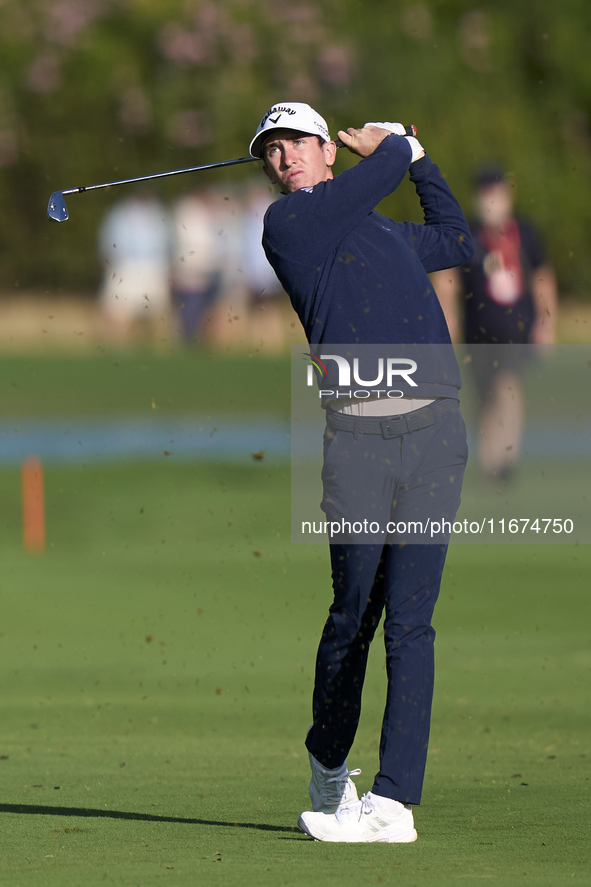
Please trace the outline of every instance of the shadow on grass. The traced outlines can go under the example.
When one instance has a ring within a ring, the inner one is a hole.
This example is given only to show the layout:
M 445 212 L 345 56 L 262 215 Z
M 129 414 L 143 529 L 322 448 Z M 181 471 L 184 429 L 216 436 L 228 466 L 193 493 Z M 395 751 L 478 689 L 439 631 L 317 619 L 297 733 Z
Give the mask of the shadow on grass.
M 55 806 L 48 806 L 21 804 L 9 804 L 1 803 L 0 808 L 0 813 L 6 813 L 36 815 L 70 816 L 120 819 L 150 822 L 159 822 L 251 829 L 302 834 L 299 828 L 259 823 L 235 822 L 164 816 L 152 814 L 128 812 L 123 811 Z

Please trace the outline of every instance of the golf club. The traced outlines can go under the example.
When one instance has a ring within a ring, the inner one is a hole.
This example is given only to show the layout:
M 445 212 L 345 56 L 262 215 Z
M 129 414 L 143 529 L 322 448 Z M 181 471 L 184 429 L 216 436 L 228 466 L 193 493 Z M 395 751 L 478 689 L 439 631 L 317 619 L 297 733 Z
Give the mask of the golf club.
M 249 156 L 240 158 L 210 163 L 192 167 L 169 171 L 127 179 L 57 191 L 50 196 L 47 209 L 47 216 L 50 221 L 62 222 L 70 218 L 63 196 L 87 191 L 151 180 L 209 169 L 224 167 L 251 162 L 260 159 Z M 412 125 L 405 127 L 408 136 L 416 136 L 416 127 Z M 336 140 L 337 147 L 343 147 L 343 142 Z
M 49 199 L 47 214 L 49 220 L 60 222 L 67 220 L 69 215 L 64 199 L 64 195 L 79 193 L 87 191 L 150 180 L 219 167 L 223 167 L 251 162 L 257 159 L 249 156 L 241 158 L 205 164 L 198 166 L 164 172 L 105 183 L 80 187 L 54 192 Z

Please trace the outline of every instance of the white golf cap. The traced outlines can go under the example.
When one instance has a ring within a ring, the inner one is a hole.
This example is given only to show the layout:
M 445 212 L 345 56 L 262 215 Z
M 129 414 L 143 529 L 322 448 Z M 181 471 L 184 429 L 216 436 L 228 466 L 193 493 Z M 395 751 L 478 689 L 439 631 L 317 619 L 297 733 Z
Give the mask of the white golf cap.
M 276 103 L 269 110 L 262 119 L 257 129 L 256 134 L 249 147 L 250 155 L 256 158 L 262 158 L 262 146 L 266 138 L 275 130 L 291 130 L 318 136 L 325 142 L 330 141 L 330 135 L 326 121 L 309 105 L 305 103 Z

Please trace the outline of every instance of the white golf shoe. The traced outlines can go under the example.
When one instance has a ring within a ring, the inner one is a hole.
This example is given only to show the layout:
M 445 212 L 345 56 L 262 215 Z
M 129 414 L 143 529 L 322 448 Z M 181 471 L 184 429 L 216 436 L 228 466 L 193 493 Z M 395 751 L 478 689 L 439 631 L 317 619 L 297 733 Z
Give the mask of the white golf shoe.
M 341 807 L 358 801 L 358 795 L 355 785 L 350 777 L 354 775 L 358 775 L 361 771 L 357 769 L 349 771 L 345 763 L 339 768 L 330 770 L 324 767 L 308 752 L 312 774 L 309 786 L 309 792 L 313 811 L 322 814 L 332 814 L 338 811 Z
M 339 808 L 334 814 L 311 812 L 302 813 L 298 821 L 299 828 L 317 841 L 352 843 L 379 842 L 392 843 L 410 843 L 418 840 L 411 809 L 400 803 L 389 799 L 385 799 L 368 792 L 361 800 Z

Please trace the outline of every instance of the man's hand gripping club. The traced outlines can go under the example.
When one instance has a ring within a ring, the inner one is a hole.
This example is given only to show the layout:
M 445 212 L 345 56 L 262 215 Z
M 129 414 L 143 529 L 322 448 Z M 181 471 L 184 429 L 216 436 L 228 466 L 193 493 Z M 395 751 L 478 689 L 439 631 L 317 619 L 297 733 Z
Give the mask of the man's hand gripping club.
M 379 145 L 389 134 L 394 133 L 405 137 L 409 143 L 413 152 L 411 163 L 425 155 L 425 151 L 416 138 L 406 135 L 405 127 L 399 123 L 366 123 L 363 128 L 357 129 L 350 127 L 345 131 L 341 129 L 338 133 L 338 137 L 344 146 L 361 157 L 366 157 L 373 153 Z

